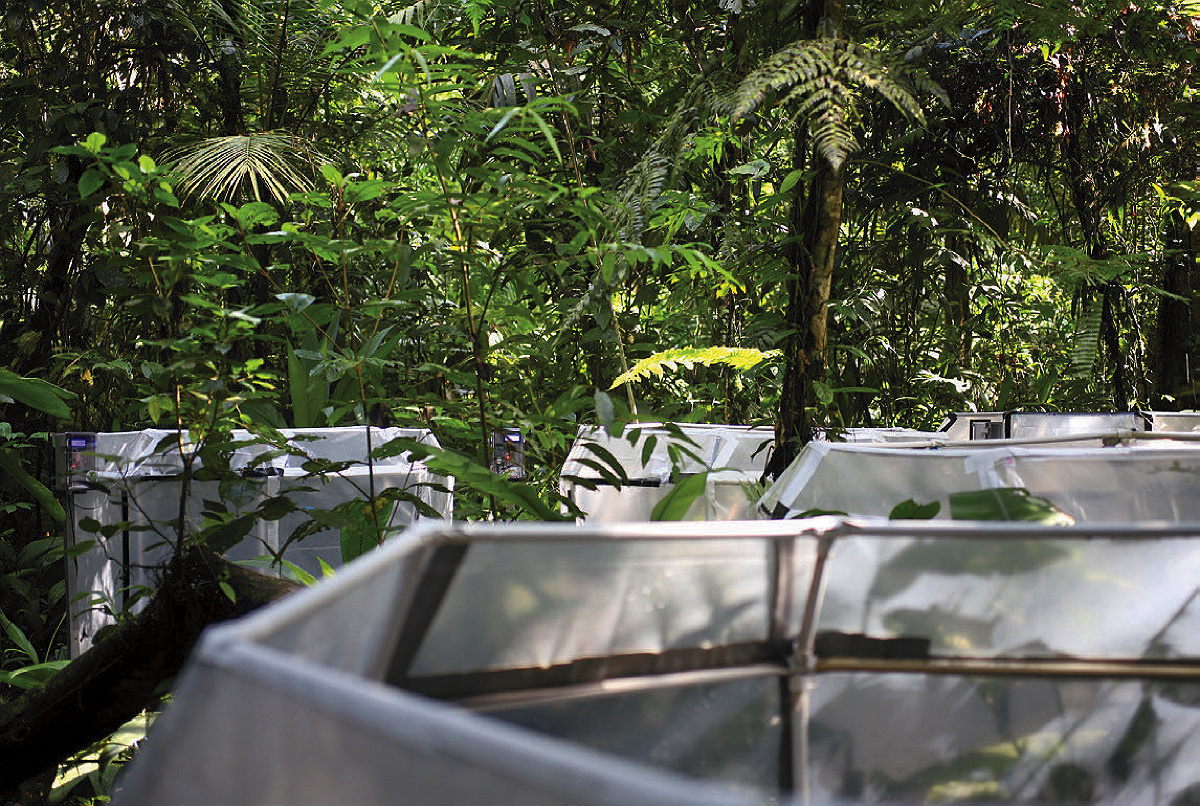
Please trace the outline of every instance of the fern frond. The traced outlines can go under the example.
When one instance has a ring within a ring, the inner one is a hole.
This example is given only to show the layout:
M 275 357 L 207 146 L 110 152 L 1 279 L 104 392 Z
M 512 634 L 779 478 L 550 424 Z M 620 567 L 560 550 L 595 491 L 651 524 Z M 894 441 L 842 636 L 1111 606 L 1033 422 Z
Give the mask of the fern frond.
M 1085 378 L 1091 375 L 1098 351 L 1103 309 L 1103 297 L 1097 297 L 1089 300 L 1077 321 L 1073 335 L 1070 358 L 1071 373 L 1072 377 Z
M 744 78 L 735 95 L 732 112 L 733 117 L 741 117 L 755 110 L 770 93 L 781 89 L 794 87 L 793 94 L 798 90 L 801 94 L 813 88 L 818 77 L 832 74 L 836 67 L 829 51 L 828 42 L 821 40 L 801 40 L 791 44 L 767 59 L 763 64 Z
M 943 87 L 929 77 L 928 73 L 921 69 L 909 67 L 905 70 L 906 76 L 916 93 L 933 96 L 947 109 L 951 106 L 949 95 Z
M 681 348 L 668 350 L 656 353 L 640 361 L 627 372 L 615 379 L 610 389 L 614 389 L 622 384 L 651 376 L 662 377 L 665 371 L 675 369 L 679 364 L 689 369 L 698 364 L 706 366 L 725 365 L 742 372 L 751 369 L 764 361 L 781 356 L 781 350 L 762 351 L 751 348 L 710 347 L 706 348 Z
M 796 106 L 800 118 L 808 122 L 818 151 L 836 168 L 858 147 L 850 125 L 854 88 L 868 90 L 881 96 L 909 118 L 924 123 L 924 114 L 916 92 L 929 92 L 945 102 L 949 100 L 943 90 L 922 74 L 915 85 L 909 81 L 910 73 L 903 65 L 864 45 L 833 39 L 816 39 L 793 42 L 770 57 L 743 80 L 729 103 L 734 117 L 746 115 L 758 108 L 771 93 L 785 91 L 780 103 Z
M 1041 264 L 1047 273 L 1069 286 L 1076 288 L 1125 280 L 1135 274 L 1138 266 L 1148 264 L 1152 259 L 1149 254 L 1141 253 L 1122 254 L 1103 259 L 1093 258 L 1083 250 L 1062 245 L 1047 245 L 1035 251 L 1035 256 L 1041 257 Z
M 850 126 L 849 117 L 853 99 L 849 88 L 830 77 L 826 77 L 818 81 L 815 90 L 808 86 L 799 91 L 793 90 L 785 101 L 796 99 L 799 114 L 802 118 L 808 120 L 815 149 L 836 169 L 859 147 Z
M 844 83 L 863 87 L 882 96 L 904 115 L 923 124 L 925 119 L 921 103 L 914 93 L 906 71 L 901 66 L 892 63 L 881 54 L 865 46 L 848 43 L 840 52 L 838 60 L 840 77 Z M 942 89 L 926 79 L 926 84 L 936 88 L 935 95 L 948 98 Z

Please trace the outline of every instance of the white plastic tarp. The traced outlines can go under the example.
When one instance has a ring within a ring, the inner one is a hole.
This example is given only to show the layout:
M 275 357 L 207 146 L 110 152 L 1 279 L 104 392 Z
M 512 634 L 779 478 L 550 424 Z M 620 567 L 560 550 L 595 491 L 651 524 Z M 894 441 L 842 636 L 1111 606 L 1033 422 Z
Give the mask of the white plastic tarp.
M 818 432 L 814 438 L 835 442 L 884 444 L 905 443 L 909 444 L 914 443 L 939 444 L 946 441 L 946 435 L 939 432 L 932 432 L 900 427 L 854 427 L 840 430 Z
M 187 502 L 181 502 L 181 475 L 185 465 L 174 432 L 158 429 L 95 435 L 95 452 L 83 458 L 92 468 L 77 470 L 65 497 L 68 514 L 68 546 L 91 544 L 90 549 L 69 559 L 67 575 L 72 652 L 76 655 L 90 647 L 93 635 L 136 598 L 137 591 L 155 585 L 158 569 L 177 540 L 181 503 L 185 535 L 200 530 L 205 500 L 218 500 L 236 515 L 251 512 L 265 500 L 286 495 L 299 510 L 278 520 L 258 520 L 249 535 L 225 554 L 232 560 L 244 560 L 285 550 L 283 558 L 311 575 L 321 576 L 321 560 L 335 567 L 341 564 L 340 532 L 331 529 L 288 544 L 290 534 L 309 519 L 307 513 L 394 488 L 403 489 L 445 517 L 451 514 L 450 482 L 403 454 L 375 460 L 369 468 L 366 428 L 287 429 L 281 432 L 294 454 L 260 444 L 244 444 L 229 459 L 232 472 L 248 471 L 242 478 L 220 481 L 189 481 Z M 398 437 L 436 446 L 436 438 L 425 429 L 374 428 L 370 435 L 373 450 Z M 418 517 L 417 505 L 409 501 L 395 502 L 387 527 L 396 532 Z M 126 525 L 110 535 L 85 531 L 78 525 L 87 518 L 106 526 Z M 315 474 L 302 466 L 313 459 L 336 464 L 331 472 Z M 233 440 L 248 443 L 254 438 L 248 432 L 234 431 Z
M 115 797 L 118 804 L 266 803 L 577 804 L 919 803 L 952 799 L 974 802 L 1185 803 L 1200 790 L 1200 574 L 1200 525 L 1170 527 L 854 522 L 823 518 L 805 521 L 583 525 L 421 525 L 327 581 L 235 624 L 210 629 Z

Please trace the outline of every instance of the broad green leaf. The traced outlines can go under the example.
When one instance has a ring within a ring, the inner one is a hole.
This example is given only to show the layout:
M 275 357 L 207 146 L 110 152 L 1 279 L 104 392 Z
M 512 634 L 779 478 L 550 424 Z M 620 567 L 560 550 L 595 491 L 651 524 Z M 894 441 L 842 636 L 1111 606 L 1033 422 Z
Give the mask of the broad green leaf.
M 79 190 L 81 198 L 86 198 L 90 196 L 102 187 L 105 183 L 105 179 L 102 173 L 98 170 L 94 168 L 89 168 L 79 180 Z
M 307 586 L 313 584 L 317 581 L 315 577 L 297 565 L 285 559 L 280 562 L 285 572 L 286 577 Z M 323 568 L 327 565 L 322 561 Z
M 0 394 L 10 398 L 25 405 L 61 419 L 70 419 L 71 412 L 65 401 L 76 399 L 76 395 L 40 379 L 23 377 L 5 369 L 0 369 Z
M 345 181 L 343 176 L 332 163 L 324 163 L 320 169 L 323 177 L 332 185 L 336 187 L 341 187 Z
M 941 503 L 936 501 L 926 504 L 918 504 L 912 499 L 907 499 L 893 508 L 888 517 L 892 520 L 926 520 L 934 518 L 941 511 Z
M 294 427 L 304 428 L 313 426 L 314 418 L 308 395 L 309 377 L 308 369 L 289 343 L 287 350 L 288 372 L 288 385 L 292 406 Z
M 796 184 L 804 178 L 805 174 L 803 170 L 793 170 L 787 174 L 780 186 L 779 191 L 780 195 L 786 193 L 796 186 Z
M 641 453 L 641 462 L 643 467 L 647 465 L 657 445 L 657 436 L 650 433 L 644 441 Z
M 26 655 L 32 663 L 37 664 L 40 660 L 38 655 L 32 644 L 16 624 L 10 621 L 4 613 L 0 611 L 0 623 L 9 639 L 15 645 Z
M 651 521 L 677 521 L 683 518 L 696 500 L 705 493 L 708 473 L 702 472 L 685 477 L 675 484 L 665 497 L 655 506 L 651 514 Z
M 58 660 L 34 664 L 10 671 L 0 671 L 0 682 L 14 687 L 28 690 L 39 687 L 68 664 L 69 660 Z
M 7 474 L 33 496 L 37 501 L 57 522 L 62 523 L 66 521 L 66 513 L 58 498 L 43 484 L 29 474 L 18 456 L 6 448 L 0 448 L 0 470 Z
M 1025 488 L 996 488 L 953 493 L 949 496 L 952 519 L 957 520 L 1005 521 L 1025 521 L 1038 522 L 1050 525 L 1071 525 L 1075 520 L 1045 499 L 1031 494 Z

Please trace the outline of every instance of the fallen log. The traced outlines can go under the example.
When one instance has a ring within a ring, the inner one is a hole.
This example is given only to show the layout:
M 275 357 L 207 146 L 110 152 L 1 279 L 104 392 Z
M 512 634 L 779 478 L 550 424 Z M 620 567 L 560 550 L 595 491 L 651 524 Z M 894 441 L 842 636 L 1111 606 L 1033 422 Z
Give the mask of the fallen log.
M 166 572 L 156 594 L 142 612 L 119 623 L 108 635 L 53 676 L 42 688 L 29 691 L 0 708 L 0 804 L 14 800 L 18 786 L 112 733 L 143 710 L 153 707 L 166 692 L 164 684 L 179 672 L 204 629 L 211 624 L 239 617 L 300 587 L 296 583 L 267 576 L 226 561 L 205 548 L 185 549 Z

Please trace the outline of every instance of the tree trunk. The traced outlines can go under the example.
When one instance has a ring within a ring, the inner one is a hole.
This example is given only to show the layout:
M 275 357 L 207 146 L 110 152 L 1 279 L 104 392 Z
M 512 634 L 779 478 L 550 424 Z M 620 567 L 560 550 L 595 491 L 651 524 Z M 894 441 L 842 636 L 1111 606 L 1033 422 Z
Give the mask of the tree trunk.
M 941 360 L 953 373 L 969 365 L 972 336 L 969 325 L 970 301 L 970 279 L 966 261 L 961 255 L 961 240 L 956 234 L 948 237 L 946 248 L 953 253 L 945 263 L 944 291 L 945 309 L 945 338 Z
M 776 432 L 776 446 L 764 472 L 764 479 L 774 480 L 793 462 L 802 447 L 812 439 L 813 425 L 809 411 L 815 404 L 813 381 L 824 381 L 826 372 L 827 318 L 842 212 L 845 165 L 834 166 L 822 156 L 812 151 L 805 131 L 796 133 L 793 161 L 795 169 L 802 169 L 809 158 L 816 163 L 816 174 L 809 184 L 806 197 L 797 196 L 794 203 L 791 229 L 794 240 L 789 250 L 795 273 L 788 283 L 788 305 L 786 316 L 785 368 Z M 806 24 L 811 35 L 837 36 L 840 32 L 843 12 L 841 0 L 814 0 Z
M 203 549 L 194 548 L 186 550 L 169 571 L 148 606 L 51 678 L 43 688 L 31 691 L 0 708 L 0 802 L 6 802 L 17 786 L 117 730 L 120 726 L 156 703 L 163 693 L 162 683 L 177 674 L 206 625 L 238 617 L 299 587 L 294 583 L 263 575 L 224 560 Z
M 1169 410 L 1193 409 L 1200 400 L 1192 377 L 1198 357 L 1196 351 L 1197 319 L 1195 284 L 1200 265 L 1200 228 L 1189 228 L 1182 214 L 1174 213 L 1169 217 L 1164 242 L 1168 254 L 1164 257 L 1162 289 L 1181 298 L 1163 296 L 1158 300 L 1153 407 Z

